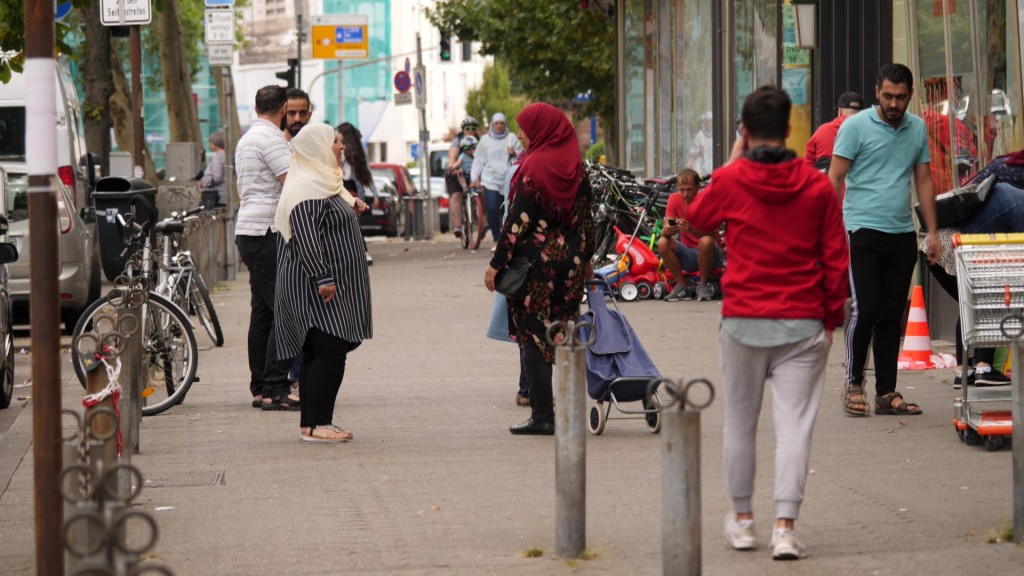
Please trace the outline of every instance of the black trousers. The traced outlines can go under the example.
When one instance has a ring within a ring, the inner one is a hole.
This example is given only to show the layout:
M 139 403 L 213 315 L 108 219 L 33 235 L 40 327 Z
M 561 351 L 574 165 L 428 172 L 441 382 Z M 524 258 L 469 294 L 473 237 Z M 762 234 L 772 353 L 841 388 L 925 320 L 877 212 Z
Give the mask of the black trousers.
M 332 424 L 335 404 L 345 373 L 347 354 L 358 347 L 361 343 L 351 343 L 315 328 L 309 328 L 303 347 L 303 361 L 299 381 L 301 404 L 300 427 L 304 428 Z
M 554 422 L 552 380 L 553 366 L 545 361 L 542 353 L 536 346 L 532 339 L 528 339 L 522 346 L 526 381 L 528 386 L 532 417 L 535 422 Z
M 849 269 L 853 303 L 849 325 L 846 332 L 847 362 L 847 385 L 864 386 L 864 365 L 870 345 L 873 352 L 876 394 L 880 396 L 894 391 L 896 387 L 897 367 L 901 336 L 900 331 L 910 283 L 917 258 L 917 237 L 915 232 L 893 234 L 862 228 L 849 233 L 850 264 Z
M 250 391 L 253 396 L 261 395 L 265 398 L 276 398 L 289 392 L 288 372 L 293 359 L 278 359 L 276 340 L 274 333 L 274 306 L 277 271 L 277 246 L 279 234 L 269 232 L 263 236 L 236 236 L 235 241 L 242 260 L 248 269 L 251 294 L 251 309 L 248 336 L 248 359 L 251 376 Z

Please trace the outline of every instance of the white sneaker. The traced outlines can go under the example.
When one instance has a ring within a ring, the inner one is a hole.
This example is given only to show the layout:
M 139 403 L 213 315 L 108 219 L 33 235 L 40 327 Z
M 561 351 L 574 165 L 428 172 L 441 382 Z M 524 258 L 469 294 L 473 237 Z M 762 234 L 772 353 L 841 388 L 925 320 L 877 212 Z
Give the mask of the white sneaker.
M 806 557 L 805 547 L 798 541 L 795 531 L 788 528 L 783 528 L 775 527 L 770 545 L 772 549 L 772 556 L 773 560 L 795 560 Z
M 702 284 L 697 287 L 696 291 L 697 301 L 710 301 L 714 299 L 714 290 L 712 286 L 708 284 Z
M 752 550 L 757 548 L 757 541 L 756 530 L 754 520 L 744 520 L 736 521 L 734 514 L 731 512 L 725 516 L 725 535 L 732 548 L 738 550 Z

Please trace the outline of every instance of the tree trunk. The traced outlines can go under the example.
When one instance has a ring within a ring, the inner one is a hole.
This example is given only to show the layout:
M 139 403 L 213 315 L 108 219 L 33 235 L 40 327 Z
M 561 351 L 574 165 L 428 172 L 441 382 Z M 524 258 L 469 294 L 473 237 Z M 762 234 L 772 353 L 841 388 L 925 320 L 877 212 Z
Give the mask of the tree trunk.
M 156 14 L 156 29 L 159 40 L 159 57 L 168 114 L 169 134 L 169 142 L 190 142 L 201 143 L 202 139 L 191 87 L 192 83 L 189 64 L 182 40 L 183 36 L 180 20 L 177 0 L 163 0 L 163 11 Z
M 109 101 L 110 114 L 113 121 L 115 136 L 119 149 L 131 151 L 133 146 L 133 135 L 131 94 L 130 85 L 125 75 L 121 61 L 116 51 L 111 51 L 111 65 L 114 89 Z M 144 170 L 144 178 L 155 186 L 159 185 L 154 163 L 147 146 L 143 142 Z
M 109 103 L 110 98 L 114 91 L 114 86 L 110 68 L 111 64 L 111 43 L 109 29 L 101 24 L 99 10 L 93 5 L 78 8 L 78 15 L 81 21 L 85 41 L 84 54 L 81 61 L 85 98 L 83 104 L 83 114 L 86 149 L 97 157 L 101 168 L 100 172 L 102 176 L 109 173 L 109 155 L 111 148 L 110 130 L 112 125 Z
M 605 149 L 606 163 L 613 166 L 618 165 L 618 158 L 617 149 L 618 135 L 614 118 L 606 118 L 600 115 L 599 119 L 603 130 L 603 136 L 605 143 Z

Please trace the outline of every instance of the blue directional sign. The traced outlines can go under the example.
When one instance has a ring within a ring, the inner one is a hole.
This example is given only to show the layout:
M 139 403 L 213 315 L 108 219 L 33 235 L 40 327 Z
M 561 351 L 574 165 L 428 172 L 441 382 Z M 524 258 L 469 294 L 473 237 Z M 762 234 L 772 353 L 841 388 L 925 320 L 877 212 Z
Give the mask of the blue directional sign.
M 234 0 L 205 0 L 205 7 L 232 7 L 234 4 Z
M 335 42 L 338 44 L 354 44 L 363 42 L 363 34 L 364 28 L 357 26 L 344 26 L 336 28 L 336 37 Z

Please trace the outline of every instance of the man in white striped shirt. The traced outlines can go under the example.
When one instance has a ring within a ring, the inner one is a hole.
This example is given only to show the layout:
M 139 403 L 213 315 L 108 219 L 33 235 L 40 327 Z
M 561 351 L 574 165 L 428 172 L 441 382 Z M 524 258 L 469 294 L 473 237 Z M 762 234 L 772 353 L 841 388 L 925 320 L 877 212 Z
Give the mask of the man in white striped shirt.
M 251 375 L 250 390 L 253 397 L 252 405 L 267 410 L 298 410 L 300 401 L 289 393 L 288 371 L 291 365 L 291 358 L 278 359 L 276 341 L 273 336 L 275 289 L 277 270 L 278 231 L 273 223 L 283 183 L 288 172 L 291 150 L 283 135 L 287 97 L 285 88 L 275 85 L 262 87 L 256 94 L 255 103 L 257 118 L 238 142 L 235 159 L 240 205 L 236 223 L 236 244 L 250 275 L 251 311 L 248 335 L 248 358 Z

